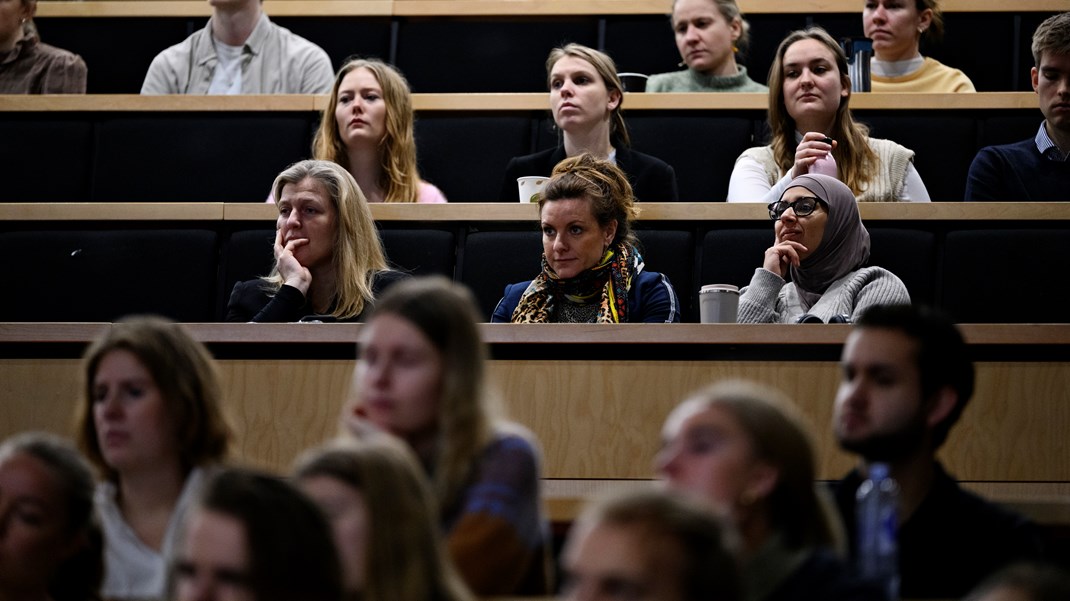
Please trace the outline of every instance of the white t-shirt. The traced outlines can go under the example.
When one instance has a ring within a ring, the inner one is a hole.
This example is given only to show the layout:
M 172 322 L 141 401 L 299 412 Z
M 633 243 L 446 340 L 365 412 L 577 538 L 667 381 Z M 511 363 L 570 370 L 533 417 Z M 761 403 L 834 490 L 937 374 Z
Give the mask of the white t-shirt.
M 242 56 L 243 46 L 231 46 L 213 39 L 218 61 L 207 93 L 211 95 L 236 95 L 242 93 Z
M 104 537 L 105 575 L 101 590 L 101 596 L 106 599 L 163 599 L 165 594 L 167 563 L 171 556 L 184 516 L 192 505 L 206 477 L 205 470 L 196 467 L 187 478 L 168 525 L 161 551 L 150 548 L 137 535 L 125 519 L 116 501 L 116 486 L 110 482 L 102 482 L 96 488 L 94 501 L 102 526 Z

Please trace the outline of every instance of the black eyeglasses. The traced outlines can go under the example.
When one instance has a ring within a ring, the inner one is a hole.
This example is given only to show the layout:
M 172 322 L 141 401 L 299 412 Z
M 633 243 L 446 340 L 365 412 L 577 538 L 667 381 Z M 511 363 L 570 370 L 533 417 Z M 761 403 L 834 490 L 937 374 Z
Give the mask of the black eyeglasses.
M 792 201 L 781 200 L 768 204 L 768 210 L 770 219 L 776 221 L 780 219 L 785 211 L 791 208 L 797 217 L 807 216 L 813 213 L 822 201 L 821 199 L 812 196 L 798 197 Z

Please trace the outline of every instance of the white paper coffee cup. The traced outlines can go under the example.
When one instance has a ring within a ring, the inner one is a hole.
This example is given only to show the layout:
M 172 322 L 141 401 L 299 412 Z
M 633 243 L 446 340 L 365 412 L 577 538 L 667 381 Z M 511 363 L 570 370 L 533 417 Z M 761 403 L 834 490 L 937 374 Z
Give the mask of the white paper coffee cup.
M 736 285 L 724 284 L 703 285 L 699 292 L 700 314 L 700 323 L 736 323 L 738 313 L 739 289 Z
M 550 179 L 544 176 L 526 176 L 517 178 L 520 203 L 537 203 L 539 199 L 538 195 L 541 190 Z

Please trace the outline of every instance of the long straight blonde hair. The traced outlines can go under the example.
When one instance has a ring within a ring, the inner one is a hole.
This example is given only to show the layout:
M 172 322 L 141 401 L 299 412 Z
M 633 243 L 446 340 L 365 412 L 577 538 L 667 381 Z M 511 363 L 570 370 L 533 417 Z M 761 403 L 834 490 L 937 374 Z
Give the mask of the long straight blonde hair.
M 438 439 L 430 468 L 433 488 L 439 503 L 440 516 L 448 516 L 454 514 L 461 501 L 462 493 L 472 477 L 477 466 L 479 457 L 491 439 L 493 430 L 491 402 L 486 383 L 486 366 L 487 352 L 477 326 L 479 319 L 474 299 L 469 290 L 440 276 L 411 279 L 395 284 L 378 301 L 370 322 L 383 315 L 397 316 L 411 324 L 426 337 L 440 354 L 443 362 L 442 393 L 438 407 Z
M 412 451 L 401 442 L 384 436 L 364 440 L 340 439 L 308 452 L 299 459 L 295 472 L 297 481 L 326 476 L 360 492 L 366 506 L 370 526 L 367 536 L 363 590 L 346 592 L 365 601 L 469 601 L 473 598 L 450 561 L 435 518 L 437 505 L 422 469 Z
M 335 113 L 341 81 L 351 72 L 360 68 L 366 68 L 374 75 L 382 90 L 386 110 L 385 133 L 378 146 L 379 161 L 381 169 L 380 186 L 385 191 L 385 202 L 417 202 L 419 191 L 420 178 L 417 166 L 414 132 L 414 115 L 409 85 L 402 74 L 394 67 L 376 59 L 350 59 L 338 71 L 330 95 L 327 107 L 322 113 L 320 125 L 313 142 L 313 154 L 315 159 L 332 161 L 344 166 L 349 164 L 348 151 L 341 138 Z

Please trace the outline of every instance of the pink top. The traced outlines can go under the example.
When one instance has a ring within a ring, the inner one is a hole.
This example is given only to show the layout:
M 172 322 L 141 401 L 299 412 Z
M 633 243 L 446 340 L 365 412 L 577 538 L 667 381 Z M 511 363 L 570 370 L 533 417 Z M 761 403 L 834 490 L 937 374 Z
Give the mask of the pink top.
M 418 190 L 417 203 L 426 204 L 440 204 L 448 202 L 443 193 L 434 185 L 421 180 L 418 184 Z M 270 192 L 265 203 L 274 203 L 275 199 Z
M 417 203 L 439 204 L 448 202 L 442 191 L 432 184 L 421 180 L 418 185 L 418 190 Z

